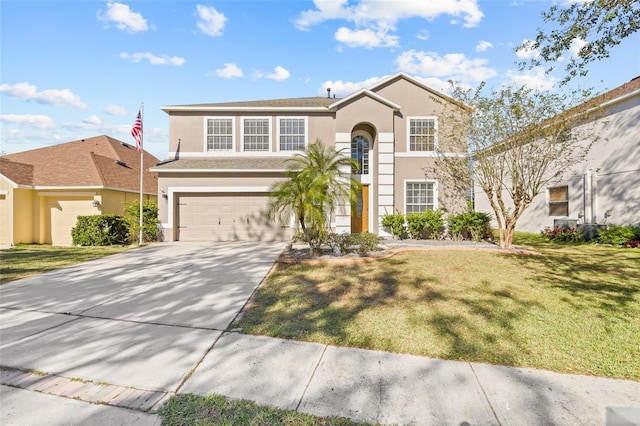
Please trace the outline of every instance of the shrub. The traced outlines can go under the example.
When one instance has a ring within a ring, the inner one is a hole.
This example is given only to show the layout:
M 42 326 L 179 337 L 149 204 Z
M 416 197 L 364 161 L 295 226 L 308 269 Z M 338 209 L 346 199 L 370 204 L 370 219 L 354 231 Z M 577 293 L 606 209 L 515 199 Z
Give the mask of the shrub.
M 424 237 L 428 239 L 435 239 L 438 237 L 440 228 L 444 226 L 443 212 L 440 210 L 427 210 L 420 213 L 410 213 L 406 215 L 407 229 L 412 238 L 419 239 Z
M 353 234 L 347 236 L 347 246 L 356 246 L 357 253 L 366 254 L 377 249 L 379 241 L 379 237 L 373 234 L 368 232 Z
M 597 242 L 602 244 L 623 245 L 629 241 L 636 239 L 640 239 L 640 226 L 636 227 L 629 225 L 625 226 L 612 224 L 605 229 L 600 231 L 596 239 Z
M 393 236 L 398 238 L 403 239 L 406 233 L 405 224 L 405 216 L 399 212 L 394 214 L 388 214 L 384 215 L 381 222 L 384 228 L 391 232 Z
M 558 225 L 553 228 L 549 227 L 545 227 L 543 231 L 541 231 L 541 236 L 545 239 L 549 241 L 564 243 L 581 243 L 585 241 L 583 235 L 574 228 L 564 228 Z
M 142 231 L 143 242 L 158 241 L 158 208 L 156 200 L 143 200 L 143 222 Z M 139 232 L 140 228 L 139 217 L 140 205 L 138 200 L 136 200 L 124 206 L 124 216 L 129 228 L 129 242 L 138 242 L 139 238 Z
M 462 213 L 449 216 L 448 220 L 449 228 L 451 235 L 454 240 L 458 240 L 469 239 L 475 241 L 480 241 L 491 234 L 490 224 L 491 218 L 490 214 L 482 212 L 469 211 Z
M 71 230 L 73 245 L 80 246 L 96 246 L 119 245 L 126 244 L 129 232 L 125 219 L 120 215 L 109 215 L 78 216 L 75 227 Z

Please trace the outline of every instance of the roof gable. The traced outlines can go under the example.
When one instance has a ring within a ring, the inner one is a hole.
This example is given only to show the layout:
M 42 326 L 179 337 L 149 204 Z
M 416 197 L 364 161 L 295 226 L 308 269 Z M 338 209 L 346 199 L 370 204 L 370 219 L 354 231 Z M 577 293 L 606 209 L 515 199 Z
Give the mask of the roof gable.
M 363 96 L 368 97 L 387 106 L 391 108 L 395 111 L 399 111 L 401 108 L 401 106 L 367 89 L 363 89 L 337 101 L 327 107 L 333 109 L 337 108 L 342 105 L 346 104 L 358 98 Z

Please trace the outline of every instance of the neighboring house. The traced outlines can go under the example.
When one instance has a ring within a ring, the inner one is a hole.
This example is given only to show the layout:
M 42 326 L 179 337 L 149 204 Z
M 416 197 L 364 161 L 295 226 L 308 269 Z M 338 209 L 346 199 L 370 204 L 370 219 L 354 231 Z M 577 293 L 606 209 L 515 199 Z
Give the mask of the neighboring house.
M 590 122 L 582 124 L 572 132 L 579 135 L 591 132 L 589 141 L 583 141 L 584 145 L 593 142 L 591 136 L 597 136 L 585 160 L 565 172 L 563 180 L 550 183 L 544 192 L 535 197 L 533 202 L 523 214 L 517 224 L 516 230 L 537 233 L 547 227 L 552 227 L 556 224 L 573 227 L 583 224 L 610 224 L 633 225 L 640 224 L 640 76 L 593 99 L 603 108 L 603 113 Z M 493 212 L 485 195 L 480 188 L 475 187 L 475 207 L 476 211 Z
M 78 215 L 122 214 L 124 205 L 140 198 L 140 154 L 135 147 L 107 136 L 98 136 L 0 157 L 0 247 L 6 248 L 19 243 L 33 243 L 63 246 L 72 245 L 71 228 L 75 226 Z M 147 170 L 160 161 L 152 155 L 144 151 L 144 180 L 143 199 L 157 199 L 157 175 Z
M 171 106 L 161 108 L 169 115 L 170 159 L 151 169 L 158 174 L 160 219 L 164 241 L 213 240 L 278 240 L 290 237 L 294 223 L 280 224 L 268 219 L 265 214 L 271 185 L 284 178 L 287 160 L 318 139 L 360 162 L 360 171 L 352 176 L 363 184 L 356 209 L 341 205 L 333 218 L 332 227 L 337 232 L 369 232 L 387 236 L 380 220 L 386 213 L 423 211 L 427 209 L 445 208 L 449 211 L 460 211 L 466 207 L 466 194 L 445 192 L 441 175 L 427 171 L 440 153 L 456 156 L 443 132 L 442 110 L 448 105 L 466 114 L 466 108 L 405 74 L 397 74 L 367 89 L 358 91 L 344 98 L 319 97 Z

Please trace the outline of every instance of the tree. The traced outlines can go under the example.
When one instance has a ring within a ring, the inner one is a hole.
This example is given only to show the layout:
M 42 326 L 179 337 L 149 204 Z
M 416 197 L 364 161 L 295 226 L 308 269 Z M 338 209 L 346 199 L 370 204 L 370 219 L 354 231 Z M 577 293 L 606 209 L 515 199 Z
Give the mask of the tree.
M 312 252 L 317 253 L 329 228 L 331 217 L 338 206 L 348 203 L 354 205 L 360 185 L 350 177 L 351 170 L 358 167 L 357 162 L 334 148 L 326 147 L 319 138 L 302 153 L 296 155 L 288 160 L 287 180 L 274 184 L 270 190 L 270 199 L 268 213 L 271 218 L 278 216 L 282 223 L 287 223 L 293 215 L 305 239 L 309 244 Z
M 551 30 L 539 29 L 535 40 L 526 42 L 516 48 L 516 50 L 536 51 L 539 55 L 522 64 L 523 68 L 527 65 L 531 68 L 547 63 L 553 64 L 566 55 L 576 43 L 583 43 L 576 56 L 572 56 L 565 67 L 566 77 L 562 80 L 562 84 L 566 84 L 570 79 L 578 75 L 585 76 L 588 72 L 586 65 L 591 62 L 597 61 L 609 57 L 609 50 L 640 29 L 640 3 L 636 0 L 591 0 L 583 2 L 559 3 L 552 5 L 548 11 L 542 13 L 542 18 L 546 24 L 557 24 L 557 28 Z M 547 72 L 553 71 L 553 65 L 547 67 Z
M 503 88 L 484 94 L 484 84 L 475 91 L 454 88 L 454 97 L 473 108 L 468 116 L 445 114 L 445 120 L 457 120 L 448 139 L 457 140 L 459 144 L 468 143 L 470 161 L 448 161 L 445 157 L 436 164 L 454 179 L 468 183 L 473 179 L 486 195 L 496 218 L 500 237 L 500 248 L 512 248 L 512 241 L 517 222 L 534 198 L 542 192 L 548 183 L 561 179 L 570 166 L 583 161 L 596 137 L 597 133 L 588 126 L 575 126 L 579 124 L 589 123 L 599 114 L 599 108 L 592 102 L 586 102 L 577 94 L 567 95 L 532 90 L 527 88 Z

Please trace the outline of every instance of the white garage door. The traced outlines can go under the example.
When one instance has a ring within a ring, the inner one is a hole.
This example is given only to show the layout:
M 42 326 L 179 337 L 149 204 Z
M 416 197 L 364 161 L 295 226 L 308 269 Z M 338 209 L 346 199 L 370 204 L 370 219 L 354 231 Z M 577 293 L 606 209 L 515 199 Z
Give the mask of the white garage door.
M 178 226 L 176 239 L 182 241 L 274 241 L 287 239 L 290 235 L 288 229 L 284 229 L 276 222 L 268 219 L 266 215 L 268 196 L 264 194 L 253 193 L 231 194 L 208 194 L 182 194 L 177 197 L 177 215 L 176 222 Z

